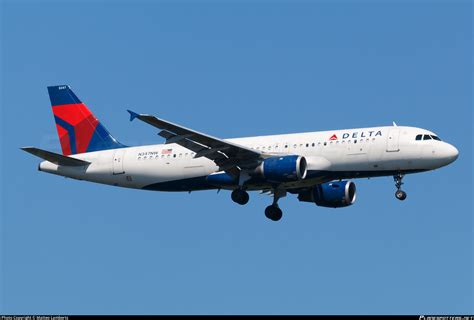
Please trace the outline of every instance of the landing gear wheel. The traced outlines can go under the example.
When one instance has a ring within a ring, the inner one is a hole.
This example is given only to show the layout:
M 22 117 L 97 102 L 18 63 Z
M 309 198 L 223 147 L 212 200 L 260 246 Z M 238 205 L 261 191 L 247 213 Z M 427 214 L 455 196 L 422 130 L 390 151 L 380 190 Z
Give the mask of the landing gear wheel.
M 269 205 L 265 210 L 265 216 L 269 219 L 273 221 L 279 221 L 282 217 L 282 210 L 278 207 L 274 205 Z
M 231 197 L 233 201 L 241 205 L 244 205 L 248 203 L 249 199 L 249 195 L 246 191 L 239 189 L 237 189 L 232 192 Z
M 406 199 L 407 195 L 406 192 L 405 192 L 401 190 L 397 190 L 395 194 L 395 195 L 397 199 L 402 201 Z

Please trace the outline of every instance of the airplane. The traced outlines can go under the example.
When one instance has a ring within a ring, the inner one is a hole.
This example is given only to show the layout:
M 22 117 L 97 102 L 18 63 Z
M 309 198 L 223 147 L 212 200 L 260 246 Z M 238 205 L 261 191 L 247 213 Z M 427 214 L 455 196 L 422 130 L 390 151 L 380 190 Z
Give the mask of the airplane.
M 395 197 L 404 201 L 408 195 L 401 188 L 404 175 L 433 170 L 447 165 L 457 160 L 459 152 L 454 146 L 443 141 L 433 132 L 420 128 L 396 125 L 388 126 L 225 139 L 217 138 L 147 114 L 141 114 L 128 110 L 130 121 L 137 119 L 158 129 L 158 135 L 166 140 L 162 144 L 139 146 L 127 146 L 117 141 L 88 108 L 74 93 L 68 85 L 47 87 L 61 147 L 62 154 L 33 147 L 20 148 L 44 160 L 38 166 L 39 171 L 86 181 L 128 188 L 158 191 L 230 190 L 232 201 L 244 206 L 249 200 L 249 191 L 257 191 L 273 196 L 272 204 L 265 209 L 265 216 L 272 221 L 279 221 L 283 214 L 277 202 L 289 193 L 296 195 L 299 201 L 313 203 L 320 207 L 339 208 L 353 205 L 356 199 L 356 184 L 350 179 L 393 176 L 396 188 Z

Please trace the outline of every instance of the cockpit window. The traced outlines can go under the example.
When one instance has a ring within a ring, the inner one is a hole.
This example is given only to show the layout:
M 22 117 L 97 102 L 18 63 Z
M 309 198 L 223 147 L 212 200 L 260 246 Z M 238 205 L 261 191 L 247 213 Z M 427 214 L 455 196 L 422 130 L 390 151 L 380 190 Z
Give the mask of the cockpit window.
M 431 140 L 442 141 L 439 137 L 435 135 L 431 135 L 425 134 L 426 135 L 420 134 L 419 133 L 416 137 L 417 142 L 418 141 L 423 140 Z

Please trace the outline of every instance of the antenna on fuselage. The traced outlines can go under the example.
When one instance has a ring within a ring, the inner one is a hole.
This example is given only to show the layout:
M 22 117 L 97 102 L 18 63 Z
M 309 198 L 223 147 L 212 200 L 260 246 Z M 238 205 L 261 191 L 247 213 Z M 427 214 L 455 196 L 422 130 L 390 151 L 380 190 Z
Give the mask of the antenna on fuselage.
M 395 121 L 393 121 L 393 126 L 396 127 L 397 127 L 397 123 L 396 125 Z

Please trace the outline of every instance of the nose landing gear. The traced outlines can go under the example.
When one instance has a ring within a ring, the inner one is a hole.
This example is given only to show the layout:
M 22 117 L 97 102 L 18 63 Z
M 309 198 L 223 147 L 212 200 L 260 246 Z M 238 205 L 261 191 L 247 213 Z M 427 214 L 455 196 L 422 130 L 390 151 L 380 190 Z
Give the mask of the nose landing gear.
M 399 200 L 405 200 L 407 196 L 406 192 L 405 192 L 401 190 L 397 190 L 395 194 L 396 198 Z
M 401 190 L 401 186 L 403 185 L 402 178 L 403 180 L 404 175 L 400 173 L 398 173 L 398 174 L 394 176 L 395 185 L 397 189 L 396 193 L 395 191 L 395 196 L 397 199 L 402 201 L 406 199 L 407 195 L 405 191 Z

